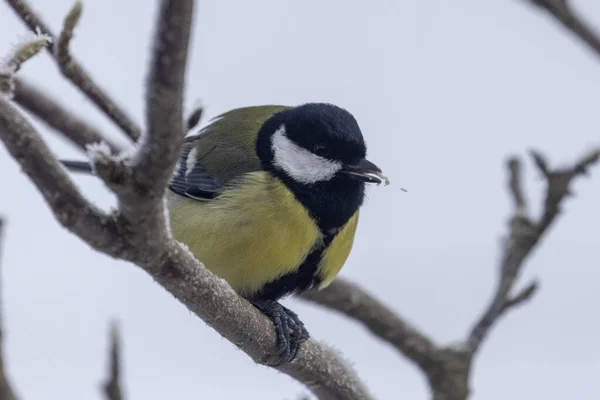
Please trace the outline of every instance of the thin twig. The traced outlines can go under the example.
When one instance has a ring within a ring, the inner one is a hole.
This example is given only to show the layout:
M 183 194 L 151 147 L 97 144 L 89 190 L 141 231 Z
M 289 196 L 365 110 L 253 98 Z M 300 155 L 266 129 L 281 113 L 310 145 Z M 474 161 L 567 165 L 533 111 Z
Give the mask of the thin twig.
M 503 312 L 510 308 L 515 307 L 528 301 L 529 301 L 539 288 L 539 283 L 536 281 L 534 281 L 529 284 L 516 295 L 507 299 L 504 303 L 504 308 Z
M 188 132 L 195 128 L 200 122 L 204 111 L 204 109 L 202 106 L 198 106 L 194 108 L 194 109 L 188 116 L 186 122 L 186 128 Z
M 65 26 L 57 43 L 56 37 L 47 26 L 25 0 L 5 0 L 32 31 L 36 32 L 39 30 L 53 39 L 47 46 L 48 51 L 53 55 L 63 75 L 69 79 L 118 126 L 122 129 L 125 134 L 134 141 L 140 137 L 140 129 L 137 125 L 125 112 L 122 108 L 115 103 L 104 90 L 100 88 L 83 68 L 69 53 L 69 43 L 78 18 L 74 18 L 71 11 L 65 20 Z M 73 11 L 82 6 L 78 0 L 74 5 Z
M 541 171 L 547 179 L 547 189 L 544 207 L 545 211 L 539 223 L 539 229 L 544 230 L 552 223 L 555 217 L 560 211 L 559 206 L 562 199 L 572 195 L 570 188 L 571 181 L 578 176 L 587 176 L 589 168 L 600 160 L 600 149 L 591 151 L 582 157 L 581 160 L 570 168 L 558 169 L 552 172 L 545 171 Z M 538 152 L 532 151 L 533 157 L 542 157 Z
M 107 380 L 103 385 L 103 390 L 107 400 L 122 400 L 123 396 L 121 388 L 121 365 L 120 367 L 121 350 L 119 330 L 117 323 L 113 322 L 111 325 L 109 339 L 110 339 L 109 358 L 109 372 Z
M 3 282 L 0 276 L 0 400 L 16 400 L 17 398 L 6 375 L 5 369 L 3 345 L 4 344 L 3 313 L 3 293 L 2 286 Z M 5 223 L 3 217 L 0 217 L 0 265 L 1 267 L 4 233 L 4 227 Z
M 0 96 L 12 99 L 14 96 L 16 74 L 24 63 L 36 55 L 45 48 L 50 39 L 45 35 L 32 34 L 30 37 L 22 39 L 20 43 L 16 44 L 11 51 L 0 60 Z
M 155 36 L 146 93 L 146 115 L 148 131 L 143 143 L 144 149 L 136 160 L 136 173 L 138 181 L 150 190 L 163 190 L 171 177 L 173 168 L 179 157 L 183 138 L 187 132 L 184 125 L 183 100 L 189 40 L 191 33 L 194 8 L 194 1 L 188 0 L 176 1 L 161 1 L 156 25 L 157 29 Z
M 597 56 L 600 56 L 600 35 L 590 24 L 586 22 L 573 10 L 572 6 L 568 0 L 526 0 L 530 3 L 547 11 L 566 28 L 578 37 L 592 49 Z
M 306 292 L 303 296 L 304 299 L 339 312 L 361 323 L 376 336 L 392 345 L 405 356 L 425 370 L 429 369 L 435 360 L 438 349 L 432 340 L 412 326 L 396 313 L 366 292 L 357 285 L 342 278 L 338 278 L 324 290 Z
M 81 117 L 78 116 L 44 92 L 22 78 L 15 79 L 15 91 L 13 100 L 63 136 L 85 152 L 87 145 L 94 143 L 104 142 L 115 152 L 124 150 L 124 147 L 111 140 L 104 134 Z
M 72 58 L 70 52 L 70 43 L 73 37 L 74 30 L 78 24 L 82 14 L 83 6 L 81 1 L 77 0 L 65 17 L 63 23 L 63 28 L 54 46 L 54 53 L 59 65 L 66 65 L 72 62 Z
M 534 163 L 547 182 L 546 195 L 542 216 L 538 221 L 534 221 L 525 210 L 519 208 L 519 204 L 523 202 L 520 185 L 520 170 L 517 159 L 511 159 L 508 164 L 510 176 L 509 187 L 515 199 L 516 210 L 510 221 L 510 229 L 508 239 L 504 242 L 497 286 L 493 297 L 483 314 L 472 328 L 467 343 L 474 354 L 488 334 L 491 328 L 507 310 L 532 298 L 538 286 L 537 282 L 532 282 L 517 295 L 510 295 L 526 259 L 534 248 L 539 242 L 559 213 L 562 200 L 571 194 L 570 187 L 572 180 L 580 175 L 585 175 L 589 167 L 600 159 L 600 150 L 593 150 L 586 155 L 571 167 L 551 170 L 544 155 L 536 151 L 531 152 Z
M 523 190 L 521 180 L 521 164 L 519 158 L 511 158 L 508 162 L 508 167 L 510 172 L 509 185 L 509 190 L 512 196 L 516 209 L 523 213 L 527 213 L 527 203 L 523 193 Z

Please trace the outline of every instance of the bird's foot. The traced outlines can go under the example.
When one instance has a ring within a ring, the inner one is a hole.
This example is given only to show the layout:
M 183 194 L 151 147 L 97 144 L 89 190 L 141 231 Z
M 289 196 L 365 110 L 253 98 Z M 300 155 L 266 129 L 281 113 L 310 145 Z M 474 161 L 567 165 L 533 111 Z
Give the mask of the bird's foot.
M 271 319 L 275 327 L 278 351 L 277 360 L 272 366 L 279 366 L 292 361 L 296 356 L 299 350 L 299 346 L 309 338 L 309 334 L 301 320 L 298 318 L 297 314 L 283 306 L 276 301 L 270 300 L 257 300 L 250 302 L 264 314 Z

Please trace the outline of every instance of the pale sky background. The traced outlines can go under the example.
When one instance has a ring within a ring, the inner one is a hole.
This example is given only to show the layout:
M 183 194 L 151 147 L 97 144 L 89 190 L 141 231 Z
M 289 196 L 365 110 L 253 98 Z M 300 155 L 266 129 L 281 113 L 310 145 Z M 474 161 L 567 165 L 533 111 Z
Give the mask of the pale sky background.
M 369 158 L 383 168 L 393 185 L 370 189 L 353 252 L 342 274 L 355 280 L 443 344 L 463 337 L 490 295 L 498 259 L 498 242 L 511 206 L 505 188 L 505 156 L 537 147 L 555 163 L 571 161 L 591 145 L 600 143 L 600 59 L 548 17 L 520 0 L 382 0 L 360 1 L 205 0 L 197 2 L 186 104 L 202 99 L 209 117 L 234 107 L 269 103 L 292 104 L 325 100 L 347 108 L 356 116 L 369 144 Z M 100 255 L 58 225 L 33 186 L 0 145 L 1 196 L 0 212 L 8 218 L 2 277 L 8 370 L 22 399 L 102 399 L 97 385 L 105 376 L 108 321 L 115 316 L 123 323 L 124 381 L 128 399 L 223 399 L 292 400 L 304 390 L 288 377 L 254 363 L 181 305 L 137 267 Z M 577 197 L 564 204 L 565 211 L 527 266 L 525 278 L 540 277 L 542 289 L 531 304 L 511 314 L 496 327 L 477 360 L 472 381 L 473 399 L 595 399 L 600 389 L 600 323 L 598 315 L 600 270 L 600 168 L 594 169 L 592 179 L 578 181 L 574 188 Z M 143 96 L 156 1 L 87 1 L 72 49 L 94 78 L 139 121 L 143 121 Z M 348 319 L 296 300 L 288 300 L 316 339 L 335 345 L 353 365 L 378 399 L 427 399 L 428 389 L 421 373 L 391 348 Z M 34 80 L 112 135 L 118 130 L 60 75 L 46 53 L 25 65 L 21 74 Z M 26 29 L 3 1 L 0 5 L 0 54 L 4 54 Z M 73 0 L 35 1 L 31 2 L 56 32 Z M 109 207 L 113 199 L 98 181 L 77 175 L 76 182 L 99 204 Z M 527 162 L 527 192 L 537 211 L 543 185 Z M 36 123 L 58 155 L 74 157 L 79 154 L 41 125 Z M 600 29 L 600 2 L 580 0 L 575 4 Z

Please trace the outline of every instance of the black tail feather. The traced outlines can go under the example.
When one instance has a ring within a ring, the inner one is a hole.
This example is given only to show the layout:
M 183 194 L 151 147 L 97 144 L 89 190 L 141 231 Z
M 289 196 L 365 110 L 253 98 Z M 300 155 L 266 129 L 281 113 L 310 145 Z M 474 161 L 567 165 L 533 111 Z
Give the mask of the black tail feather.
M 93 174 L 93 170 L 91 165 L 89 162 L 83 161 L 64 160 L 60 160 L 60 161 L 69 171 L 73 172 L 89 174 Z

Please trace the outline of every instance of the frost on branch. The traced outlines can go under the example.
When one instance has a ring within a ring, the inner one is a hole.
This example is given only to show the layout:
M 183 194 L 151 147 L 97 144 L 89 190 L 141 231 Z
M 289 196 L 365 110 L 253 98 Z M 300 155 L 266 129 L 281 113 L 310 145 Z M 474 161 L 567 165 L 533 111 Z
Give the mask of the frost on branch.
M 50 43 L 51 39 L 49 36 L 39 32 L 37 33 L 28 32 L 27 34 L 22 36 L 9 52 L 4 56 L 0 62 L 0 95 L 12 99 L 14 95 L 15 88 L 14 77 L 24 63 L 37 54 Z
M 86 145 L 86 151 L 91 163 L 93 169 L 96 164 L 123 164 L 129 166 L 132 164 L 128 163 L 135 149 L 130 149 L 127 151 L 114 152 L 110 145 L 105 140 L 100 142 L 96 142 Z

